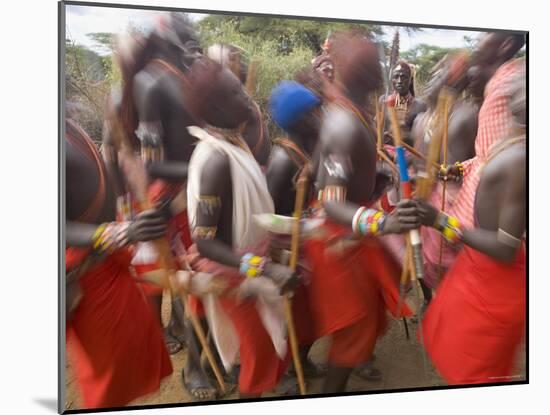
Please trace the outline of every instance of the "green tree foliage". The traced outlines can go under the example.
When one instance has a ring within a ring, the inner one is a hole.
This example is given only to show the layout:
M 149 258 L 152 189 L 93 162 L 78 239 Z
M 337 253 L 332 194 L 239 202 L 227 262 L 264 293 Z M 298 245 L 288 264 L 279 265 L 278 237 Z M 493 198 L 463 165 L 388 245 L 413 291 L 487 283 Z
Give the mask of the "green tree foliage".
M 334 23 L 283 18 L 226 16 L 222 15 L 210 15 L 199 22 L 199 30 L 202 44 L 205 50 L 211 45 L 218 42 L 232 44 L 245 50 L 249 61 L 257 65 L 257 75 L 255 81 L 254 99 L 258 102 L 269 121 L 269 114 L 267 106 L 270 93 L 277 82 L 287 79 L 292 79 L 299 70 L 311 64 L 312 59 L 320 53 L 321 47 L 328 33 L 346 29 L 352 29 L 359 30 L 375 38 L 381 35 L 382 31 L 379 26 L 364 24 L 356 24 Z M 270 129 L 275 130 L 271 124 Z
M 278 41 L 278 52 L 282 54 L 290 53 L 296 46 L 310 49 L 313 53 L 318 54 L 321 50 L 321 46 L 329 32 L 348 29 L 353 29 L 361 31 L 375 38 L 383 34 L 381 27 L 377 25 L 346 23 L 337 23 L 309 20 L 303 20 L 288 18 L 276 18 L 247 16 L 243 17 L 235 16 L 211 15 L 200 21 L 201 33 L 208 38 L 210 33 L 215 35 L 223 32 L 226 22 L 236 32 L 249 37 L 253 37 L 255 41 Z
M 98 48 L 98 52 L 102 52 L 104 54 L 111 53 L 113 50 L 115 36 L 113 33 L 103 32 L 98 32 L 94 33 L 88 33 L 86 36 L 91 39 L 95 43 Z
M 102 124 L 105 102 L 111 86 L 110 78 L 113 71 L 111 56 L 102 56 L 86 47 L 75 43 L 67 38 L 65 52 L 66 100 L 78 105 L 79 110 L 73 115 L 78 123 L 89 133 L 93 140 L 97 142 L 101 141 Z

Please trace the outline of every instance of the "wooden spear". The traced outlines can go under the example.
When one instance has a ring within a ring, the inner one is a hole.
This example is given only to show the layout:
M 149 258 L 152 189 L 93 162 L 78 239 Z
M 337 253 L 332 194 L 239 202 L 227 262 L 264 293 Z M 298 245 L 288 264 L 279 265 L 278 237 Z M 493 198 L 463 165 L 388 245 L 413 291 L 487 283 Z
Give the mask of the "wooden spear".
M 182 290 L 176 288 L 176 277 L 177 265 L 171 251 L 169 243 L 166 236 L 152 241 L 159 255 L 159 264 L 163 274 L 161 283 L 163 287 L 169 289 L 172 296 L 179 295 L 203 349 L 211 366 L 216 378 L 222 392 L 226 394 L 226 390 L 224 381 L 213 354 L 209 346 L 203 329 L 197 316 L 189 311 L 189 307 L 187 299 L 187 294 Z M 121 152 L 127 163 L 127 169 L 126 174 L 128 182 L 132 187 L 140 210 L 152 209 L 154 205 L 148 196 L 147 189 L 147 174 L 143 165 L 137 161 L 132 153 L 131 148 L 123 131 L 116 114 L 112 114 L 110 120 L 113 134 Z M 151 156 L 150 149 L 145 149 L 145 155 Z M 189 269 L 191 268 L 186 264 Z
M 419 229 L 412 229 L 407 236 L 407 251 L 406 258 L 410 258 L 410 263 L 411 279 L 413 286 L 419 326 L 421 327 L 422 321 L 421 296 L 419 286 L 417 279 L 423 278 L 424 274 L 423 264 L 422 247 Z M 403 141 L 395 107 L 395 100 L 388 100 L 387 104 L 393 131 L 393 135 L 401 181 L 402 193 L 401 198 L 412 198 L 412 191 L 411 184 L 409 180 L 404 148 L 402 145 Z M 424 375 L 427 376 L 427 359 L 424 348 L 422 354 L 424 365 Z M 402 298 L 404 294 L 404 286 L 401 284 L 399 304 L 403 301 Z M 421 344 L 423 342 L 421 335 Z
M 251 61 L 248 67 L 247 79 L 246 80 L 245 87 L 249 95 L 250 95 L 253 99 L 255 90 L 256 82 L 255 84 L 257 68 L 257 62 L 255 61 Z
M 446 87 L 440 92 L 433 120 L 434 130 L 432 134 L 428 149 L 427 160 L 424 170 L 418 173 L 416 196 L 421 199 L 426 199 L 432 191 L 439 167 L 435 167 L 440 157 L 441 151 L 441 145 L 444 134 L 446 130 L 445 126 L 449 124 L 444 120 L 448 118 L 448 111 L 451 107 L 453 102 L 456 98 L 454 93 Z
M 443 166 L 447 167 L 448 159 L 448 124 L 449 100 L 445 99 L 444 103 L 443 116 L 443 120 L 444 124 L 443 129 Z M 438 276 L 440 280 L 442 276 L 442 262 L 443 250 L 444 238 L 442 234 L 440 237 L 439 251 L 438 262 Z M 446 178 L 443 182 L 441 206 L 441 211 L 445 211 L 445 203 L 447 182 Z
M 308 173 L 307 165 L 301 172 L 297 181 L 297 189 L 295 202 L 294 217 L 291 242 L 291 255 L 289 265 L 292 271 L 296 271 L 298 260 L 300 237 L 300 219 L 302 215 L 307 183 Z M 292 312 L 292 307 L 291 300 L 288 294 L 284 294 L 284 304 L 285 316 L 287 323 L 294 366 L 296 371 L 301 396 L 306 394 L 306 388 L 304 379 L 303 370 L 300 359 L 297 339 Z
M 403 141 L 395 107 L 395 100 L 388 100 L 388 110 L 393 131 L 393 135 L 396 152 L 401 183 L 402 197 L 407 198 L 412 198 L 412 188 L 409 178 L 405 156 L 405 151 L 402 145 Z M 420 279 L 424 277 L 422 250 L 420 234 L 418 229 L 413 229 L 408 233 L 411 239 L 412 251 L 416 277 Z
M 382 141 L 383 136 L 384 120 L 383 121 L 384 114 L 379 102 L 378 96 L 374 96 L 375 100 L 376 122 L 377 142 L 377 153 L 380 154 L 382 150 L 383 140 Z

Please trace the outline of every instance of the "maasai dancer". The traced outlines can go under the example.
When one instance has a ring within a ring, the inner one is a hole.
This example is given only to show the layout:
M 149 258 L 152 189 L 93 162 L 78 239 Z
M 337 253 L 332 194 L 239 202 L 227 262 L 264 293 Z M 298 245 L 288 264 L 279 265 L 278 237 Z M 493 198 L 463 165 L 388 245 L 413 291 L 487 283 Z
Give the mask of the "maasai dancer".
M 461 94 L 468 85 L 466 74 L 467 69 L 467 57 L 464 53 L 445 57 L 445 61 L 440 63 L 438 69 L 431 77 L 426 87 L 426 93 L 427 111 L 417 116 L 411 131 L 411 136 L 414 141 L 416 150 L 427 156 L 432 135 L 437 127 L 435 123 L 438 118 L 436 107 L 440 92 L 444 87 L 453 89 L 455 95 Z M 440 163 L 444 162 L 444 154 L 447 150 L 447 163 L 454 164 L 461 156 L 471 157 L 474 151 L 473 147 L 477 129 L 477 119 L 479 108 L 476 100 L 468 99 L 458 99 L 448 111 L 447 148 L 442 148 L 440 157 L 436 162 Z M 438 283 L 443 274 L 442 270 L 435 265 L 439 263 L 439 254 L 448 254 L 448 250 L 442 251 L 439 246 L 442 242 L 439 234 L 435 235 L 432 229 L 422 228 L 423 245 L 430 245 L 429 249 L 424 249 L 424 263 L 425 277 L 419 281 L 423 291 L 424 300 L 423 309 L 427 307 L 432 297 L 432 290 L 436 289 Z M 443 189 L 445 186 L 445 207 L 450 208 L 461 185 L 457 180 L 447 181 L 444 186 L 442 182 L 437 182 L 428 201 L 437 206 L 442 206 Z M 414 158 L 414 166 L 416 171 L 426 171 L 425 160 L 418 158 Z M 438 248 L 430 246 L 438 243 Z
M 459 220 L 424 202 L 418 202 L 416 213 L 424 225 L 436 227 L 449 240 L 455 243 L 462 241 L 465 245 L 437 291 L 437 295 L 428 308 L 422 327 L 425 347 L 439 373 L 451 384 L 491 383 L 514 380 L 512 375 L 517 351 L 524 336 L 526 309 L 526 285 L 524 233 L 526 229 L 526 208 L 527 184 L 526 180 L 525 93 L 525 80 L 521 79 L 512 96 L 512 110 L 518 123 L 523 127 L 518 136 L 497 143 L 490 152 L 479 172 L 480 176 L 474 203 L 474 227 L 468 228 L 461 225 Z M 402 209 L 404 215 L 416 208 Z
M 277 85 L 271 93 L 269 105 L 273 121 L 282 129 L 288 133 L 288 137 L 275 139 L 266 174 L 268 188 L 274 203 L 276 215 L 292 216 L 295 208 L 296 189 L 297 181 L 302 173 L 308 175 L 311 168 L 311 158 L 319 136 L 321 100 L 315 93 L 298 82 L 290 81 L 284 81 Z M 293 297 L 293 315 L 297 334 L 300 345 L 300 359 L 303 365 L 305 375 L 310 377 L 323 375 L 323 369 L 315 365 L 308 357 L 309 350 L 316 339 L 311 313 L 307 297 L 307 287 L 300 286 Z M 273 260 L 287 266 L 290 258 L 291 241 L 288 236 L 279 235 L 274 237 L 271 242 L 271 256 Z M 307 267 L 307 260 L 302 254 L 299 262 L 302 275 Z M 313 183 L 310 179 L 305 195 L 310 195 Z M 304 207 L 308 206 L 308 200 L 304 200 Z
M 271 148 L 271 141 L 269 137 L 269 132 L 263 118 L 258 104 L 250 97 L 253 109 L 252 116 L 243 126 L 243 137 L 259 164 L 264 168 L 267 164 Z M 208 57 L 228 68 L 240 79 L 244 86 L 248 80 L 250 66 L 243 50 L 233 45 L 217 43 L 209 47 L 207 53 Z M 252 78 L 251 82 L 255 81 Z
M 240 299 L 229 293 L 218 300 L 208 297 L 204 302 L 211 330 L 225 367 L 229 370 L 240 353 L 239 391 L 242 398 L 257 396 L 275 387 L 288 365 L 281 291 L 295 286 L 296 280 L 291 269 L 269 261 L 266 256 L 268 246 L 267 233 L 252 221 L 252 214 L 273 213 L 273 202 L 269 194 L 264 175 L 239 132 L 239 125 L 249 118 L 252 110 L 249 99 L 238 79 L 227 69 L 206 58 L 195 63 L 190 71 L 188 88 L 191 107 L 196 119 L 202 120 L 202 128 L 194 127 L 189 129 L 199 140 L 190 163 L 188 187 L 189 218 L 196 247 L 201 257 L 192 264 L 199 271 L 223 274 L 236 288 Z
M 135 134 L 147 163 L 147 169 L 151 182 L 149 189 L 151 198 L 168 204 L 173 215 L 168 224 L 169 239 L 176 257 L 181 257 L 191 244 L 186 205 L 186 189 L 187 165 L 192 153 L 195 140 L 187 131 L 186 127 L 195 123 L 188 111 L 184 89 L 186 81 L 185 73 L 190 65 L 202 56 L 192 24 L 182 13 L 171 13 L 160 21 L 157 27 L 147 38 L 140 49 L 134 52 L 131 64 L 125 67 L 124 78 L 124 88 L 121 115 L 124 127 L 128 134 Z M 182 372 L 184 385 L 194 399 L 212 399 L 216 393 L 200 363 L 201 350 L 190 320 L 173 317 L 167 334 L 172 334 L 172 353 L 176 352 L 182 347 L 178 339 L 182 323 L 188 352 L 188 357 Z M 137 270 L 148 271 L 156 266 L 156 253 L 151 245 L 143 245 L 138 247 L 133 263 Z M 154 288 L 148 292 L 160 319 L 162 291 Z M 191 309 L 201 317 L 200 303 L 191 296 Z M 182 307 L 176 299 L 172 311 Z
M 66 291 L 77 295 L 66 299 L 71 308 L 67 328 L 67 352 L 75 372 L 82 399 L 82 406 L 86 408 L 99 408 L 123 406 L 143 395 L 154 392 L 159 388 L 161 380 L 172 373 L 172 366 L 159 327 L 149 309 L 145 298 L 134 281 L 129 270 L 131 257 L 127 249 L 128 244 L 155 239 L 164 235 L 166 228 L 165 221 L 158 210 L 144 212 L 130 222 L 119 222 L 115 220 L 116 207 L 112 181 L 94 144 L 84 131 L 68 118 L 66 125 L 66 267 L 68 284 L 73 288 Z
M 475 157 L 452 164 L 448 169 L 448 179 L 463 179 L 459 190 L 453 189 L 452 185 L 447 189 L 451 200 L 446 208 L 448 213 L 458 218 L 465 227 L 473 227 L 473 208 L 475 192 L 479 181 L 479 167 L 486 161 L 490 148 L 498 141 L 510 136 L 513 123 L 509 107 L 510 93 L 510 86 L 516 77 L 525 77 L 524 60 L 511 60 L 523 45 L 525 40 L 523 35 L 511 35 L 504 33 L 490 33 L 483 38 L 473 55 L 471 64 L 468 70 L 468 88 L 478 96 L 484 90 L 484 99 L 478 115 L 478 126 L 475 142 Z M 422 233 L 427 278 L 425 282 L 432 288 L 436 288 L 439 281 L 438 275 L 444 275 L 456 258 L 457 253 L 456 248 L 446 242 L 443 243 L 441 267 L 439 263 L 441 236 L 430 229 L 424 229 Z M 441 208 L 441 192 L 434 192 L 429 202 Z M 451 132 L 452 118 L 449 125 L 449 135 Z M 449 136 L 449 143 L 454 139 Z
M 354 368 L 368 361 L 378 337 L 386 327 L 386 306 L 395 312 L 398 298 L 397 282 L 400 274 L 400 267 L 385 250 L 378 240 L 371 235 L 359 241 L 353 241 L 348 238 L 339 239 L 349 230 L 329 220 L 323 227 L 324 234 L 305 242 L 306 253 L 312 264 L 311 283 L 308 290 L 318 338 L 331 334 L 332 343 L 329 355 L 329 368 L 323 388 L 324 392 L 343 392 L 350 374 Z M 320 141 L 320 165 L 317 179 L 320 190 L 318 198 L 327 207 L 332 203 L 335 211 L 351 207 L 356 211 L 363 205 L 373 203 L 372 197 L 375 189 L 377 155 L 375 134 L 360 108 L 365 108 L 368 94 L 374 92 L 381 84 L 381 74 L 376 47 L 366 38 L 359 34 L 342 33 L 335 37 L 332 50 L 337 84 L 341 94 L 328 104 L 321 124 Z M 360 228 L 366 233 L 379 233 L 370 225 Z M 382 224 L 384 215 L 377 212 L 374 222 Z M 395 220 L 390 216 L 388 229 L 394 229 Z M 361 207 L 366 214 L 371 211 Z
M 413 70 L 407 62 L 401 60 L 392 68 L 391 75 L 391 80 L 394 91 L 392 95 L 396 103 L 396 110 L 404 141 L 410 145 L 415 145 L 410 137 L 410 132 L 417 115 L 425 111 L 427 107 L 423 101 L 415 97 L 414 88 Z M 385 141 L 388 145 L 393 143 L 389 120 L 386 120 L 386 130 L 384 134 Z M 380 98 L 380 105 L 386 105 L 386 95 Z

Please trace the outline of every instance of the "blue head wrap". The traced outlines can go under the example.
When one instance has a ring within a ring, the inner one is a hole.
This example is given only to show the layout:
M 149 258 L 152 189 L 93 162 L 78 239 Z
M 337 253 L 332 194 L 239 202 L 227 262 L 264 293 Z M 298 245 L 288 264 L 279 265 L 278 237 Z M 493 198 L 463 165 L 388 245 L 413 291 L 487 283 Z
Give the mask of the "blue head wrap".
M 304 115 L 317 106 L 321 105 L 321 100 L 310 90 L 298 82 L 292 81 L 282 81 L 272 91 L 269 101 L 269 106 L 272 117 L 276 124 L 281 128 L 285 130 L 291 127 L 295 123 Z

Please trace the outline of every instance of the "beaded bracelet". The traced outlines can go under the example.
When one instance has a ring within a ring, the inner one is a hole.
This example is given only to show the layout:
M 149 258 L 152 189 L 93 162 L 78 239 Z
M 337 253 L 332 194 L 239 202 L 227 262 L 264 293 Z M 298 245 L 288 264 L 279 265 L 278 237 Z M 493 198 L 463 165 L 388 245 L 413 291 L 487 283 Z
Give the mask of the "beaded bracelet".
M 459 174 L 459 176 L 462 177 L 464 176 L 464 167 L 462 163 L 458 161 L 453 164 L 457 167 Z
M 459 221 L 456 217 L 450 216 L 441 211 L 440 211 L 437 216 L 433 227 L 437 230 L 442 233 L 446 240 L 452 243 L 459 242 L 462 238 L 462 226 Z
M 131 222 L 125 221 L 123 222 L 116 222 L 104 223 L 98 226 L 92 237 L 92 248 L 96 251 L 101 253 L 106 252 L 112 252 L 123 247 L 129 243 L 128 238 L 128 228 Z
M 459 181 L 463 178 L 464 174 L 464 167 L 462 163 L 457 161 L 458 162 L 455 162 L 453 166 L 457 168 L 458 172 L 458 173 L 454 179 L 454 180 L 458 182 Z M 441 165 L 438 172 L 438 177 L 446 181 L 450 179 L 448 177 L 449 173 L 449 167 L 444 165 Z
M 386 218 L 386 217 L 382 211 L 372 209 L 368 209 L 364 207 L 360 207 L 356 212 L 353 219 L 352 224 L 353 233 L 365 236 L 368 235 L 375 235 L 380 234 L 383 230 Z
M 239 272 L 248 278 L 260 277 L 263 273 L 267 263 L 267 259 L 263 257 L 255 255 L 251 253 L 247 253 L 242 256 L 240 264 Z

